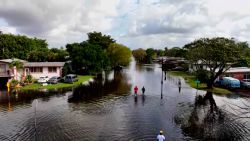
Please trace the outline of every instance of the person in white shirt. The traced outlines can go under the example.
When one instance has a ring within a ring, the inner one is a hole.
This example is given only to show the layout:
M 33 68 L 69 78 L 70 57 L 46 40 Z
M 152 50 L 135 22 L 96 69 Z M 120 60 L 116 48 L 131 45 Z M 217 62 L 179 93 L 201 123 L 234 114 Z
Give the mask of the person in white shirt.
M 165 140 L 165 136 L 163 135 L 163 131 L 161 130 L 159 135 L 157 135 L 157 140 L 160 141 L 164 141 Z

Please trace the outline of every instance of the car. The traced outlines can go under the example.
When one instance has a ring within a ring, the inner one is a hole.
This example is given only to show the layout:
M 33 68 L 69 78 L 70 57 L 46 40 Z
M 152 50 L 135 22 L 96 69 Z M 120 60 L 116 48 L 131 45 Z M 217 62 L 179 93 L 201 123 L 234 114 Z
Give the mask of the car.
M 46 77 L 39 77 L 38 81 L 36 82 L 41 83 L 47 83 L 49 79 L 47 75 Z
M 64 82 L 67 83 L 72 83 L 78 81 L 77 75 L 73 74 L 69 74 L 64 77 Z
M 249 89 L 250 87 L 250 80 L 244 80 L 244 79 L 239 83 L 241 84 L 241 88 L 245 89 Z
M 48 83 L 55 84 L 56 84 L 61 81 L 61 77 L 55 76 L 51 77 L 48 81 Z

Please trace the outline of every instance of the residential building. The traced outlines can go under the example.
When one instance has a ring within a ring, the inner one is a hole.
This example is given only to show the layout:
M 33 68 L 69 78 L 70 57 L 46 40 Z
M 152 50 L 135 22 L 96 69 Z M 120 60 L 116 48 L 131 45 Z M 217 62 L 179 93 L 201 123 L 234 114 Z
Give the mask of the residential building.
M 62 72 L 62 69 L 65 63 L 66 62 L 28 62 L 24 63 L 24 74 L 25 76 L 30 75 L 32 75 L 33 78 L 38 79 L 39 77 L 43 77 L 48 76 L 49 78 L 53 76 L 61 76 Z
M 19 59 L 4 59 L 0 60 L 0 78 L 6 80 L 7 78 L 7 80 L 11 78 L 18 80 L 21 80 L 23 76 L 23 68 L 16 68 L 15 65 L 12 69 L 10 66 L 10 64 L 14 61 L 19 61 L 23 63 L 27 62 L 27 61 Z

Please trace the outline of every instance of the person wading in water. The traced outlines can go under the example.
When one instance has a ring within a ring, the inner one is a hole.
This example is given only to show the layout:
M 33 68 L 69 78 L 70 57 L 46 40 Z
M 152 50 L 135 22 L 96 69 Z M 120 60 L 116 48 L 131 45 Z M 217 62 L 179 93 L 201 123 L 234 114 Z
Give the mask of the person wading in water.
M 138 88 L 136 85 L 134 88 L 134 95 L 137 96 Z
M 142 93 L 144 96 L 145 90 L 144 85 L 142 89 Z

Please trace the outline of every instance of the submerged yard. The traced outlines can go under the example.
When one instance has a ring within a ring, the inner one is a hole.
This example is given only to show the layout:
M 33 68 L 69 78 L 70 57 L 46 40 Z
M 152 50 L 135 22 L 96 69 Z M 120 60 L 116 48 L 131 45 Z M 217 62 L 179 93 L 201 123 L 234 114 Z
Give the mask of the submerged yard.
M 79 85 L 84 82 L 89 80 L 89 79 L 93 77 L 94 76 L 85 75 L 87 76 L 78 75 L 78 79 L 79 79 L 78 81 L 73 83 L 74 84 L 65 83 L 49 84 L 46 86 L 42 86 L 41 84 L 37 83 L 32 84 L 24 86 L 25 87 L 19 88 L 22 90 L 28 90 L 43 89 L 54 89 L 63 88 L 75 86 Z

